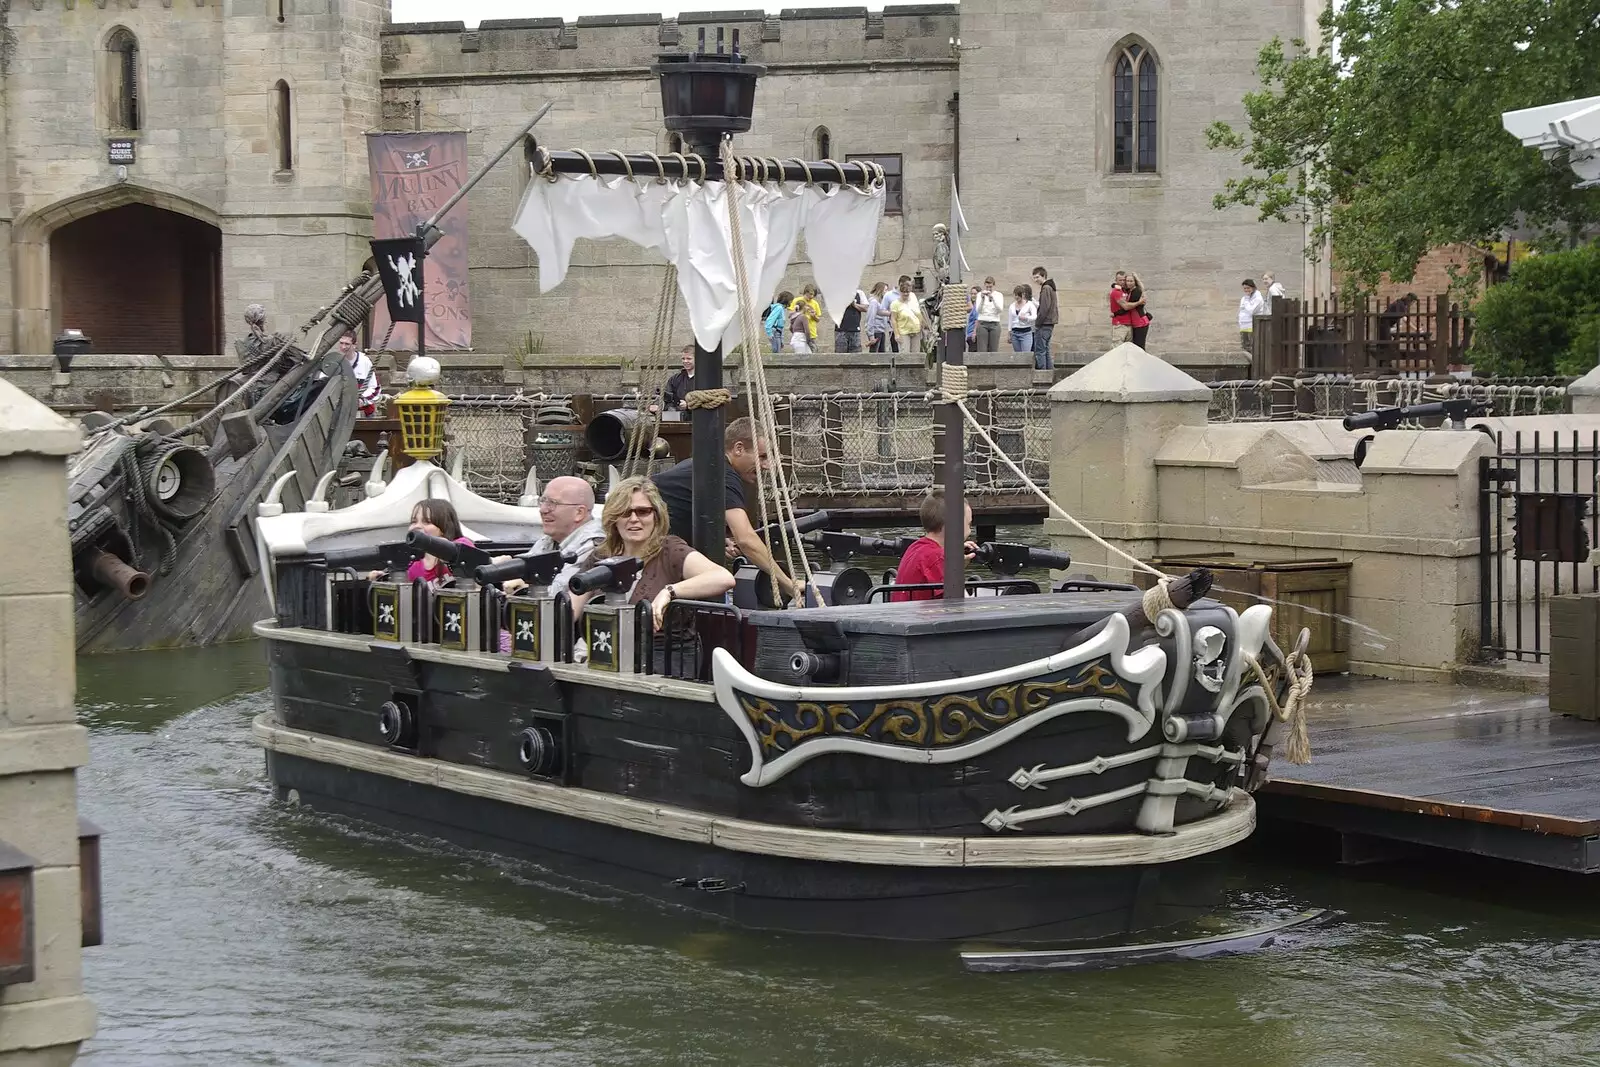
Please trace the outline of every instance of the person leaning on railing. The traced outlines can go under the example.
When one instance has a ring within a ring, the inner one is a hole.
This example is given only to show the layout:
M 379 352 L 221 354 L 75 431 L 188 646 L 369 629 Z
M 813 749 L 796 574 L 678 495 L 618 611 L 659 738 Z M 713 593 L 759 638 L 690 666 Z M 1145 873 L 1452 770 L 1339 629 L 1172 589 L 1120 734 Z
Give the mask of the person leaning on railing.
M 734 585 L 734 575 L 692 548 L 687 542 L 669 533 L 670 526 L 667 506 L 655 486 L 641 476 L 621 480 L 606 496 L 600 521 L 605 539 L 578 567 L 581 571 L 616 556 L 633 556 L 644 563 L 626 599 L 629 605 L 650 601 L 655 630 L 661 630 L 668 607 L 674 599 L 719 601 Z M 579 620 L 593 593 L 572 595 L 571 602 L 574 621 Z

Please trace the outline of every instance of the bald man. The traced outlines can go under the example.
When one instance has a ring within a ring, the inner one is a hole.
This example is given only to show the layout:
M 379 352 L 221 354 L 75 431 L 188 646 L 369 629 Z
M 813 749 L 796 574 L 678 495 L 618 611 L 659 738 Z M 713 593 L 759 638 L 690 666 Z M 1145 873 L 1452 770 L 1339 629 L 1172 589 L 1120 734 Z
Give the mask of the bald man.
M 533 546 L 533 553 L 545 553 L 556 549 L 582 560 L 604 540 L 604 531 L 594 514 L 595 494 L 589 483 L 581 478 L 567 476 L 552 479 L 545 487 L 539 503 L 543 535 Z M 550 596 L 565 590 L 568 582 L 578 569 L 577 562 L 572 562 L 563 567 L 550 586 Z M 505 590 L 511 592 L 511 583 L 506 583 Z

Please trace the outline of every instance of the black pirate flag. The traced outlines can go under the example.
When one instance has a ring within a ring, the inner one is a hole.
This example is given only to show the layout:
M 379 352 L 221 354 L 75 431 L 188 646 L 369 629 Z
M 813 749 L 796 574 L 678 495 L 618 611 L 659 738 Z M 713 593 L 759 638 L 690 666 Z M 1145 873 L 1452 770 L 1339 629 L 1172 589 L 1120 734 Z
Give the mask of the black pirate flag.
M 379 272 L 387 300 L 389 316 L 393 322 L 411 322 L 420 324 L 424 322 L 423 285 L 423 266 L 425 251 L 423 240 L 413 237 L 371 240 L 374 262 Z

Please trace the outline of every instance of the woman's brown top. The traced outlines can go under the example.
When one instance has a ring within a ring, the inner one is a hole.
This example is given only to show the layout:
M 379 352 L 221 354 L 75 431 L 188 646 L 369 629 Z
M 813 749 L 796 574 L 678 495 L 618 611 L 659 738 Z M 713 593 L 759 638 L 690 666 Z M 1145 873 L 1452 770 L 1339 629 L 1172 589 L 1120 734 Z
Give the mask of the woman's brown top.
M 629 596 L 628 604 L 635 604 L 645 601 L 652 601 L 667 585 L 682 581 L 684 577 L 684 563 L 693 549 L 687 542 L 675 536 L 670 535 L 665 538 L 660 552 L 645 564 Z M 598 547 L 592 555 L 580 565 L 580 569 L 594 565 L 601 557 Z

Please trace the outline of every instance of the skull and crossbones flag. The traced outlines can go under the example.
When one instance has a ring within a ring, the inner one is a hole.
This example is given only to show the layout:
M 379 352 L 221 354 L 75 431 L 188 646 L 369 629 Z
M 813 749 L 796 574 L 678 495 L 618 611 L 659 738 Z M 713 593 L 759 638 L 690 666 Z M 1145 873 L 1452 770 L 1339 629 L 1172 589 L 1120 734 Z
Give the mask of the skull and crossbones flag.
M 420 324 L 424 322 L 423 279 L 424 243 L 416 237 L 371 240 L 373 261 L 378 271 L 384 288 L 389 316 L 393 322 L 411 322 Z

